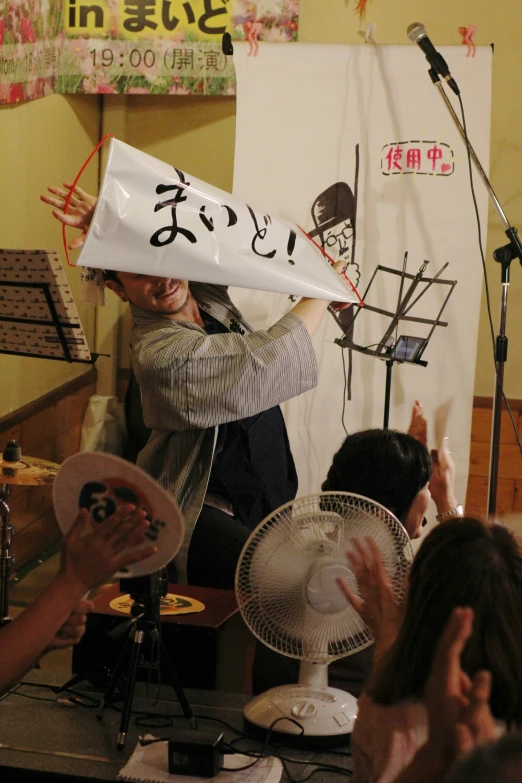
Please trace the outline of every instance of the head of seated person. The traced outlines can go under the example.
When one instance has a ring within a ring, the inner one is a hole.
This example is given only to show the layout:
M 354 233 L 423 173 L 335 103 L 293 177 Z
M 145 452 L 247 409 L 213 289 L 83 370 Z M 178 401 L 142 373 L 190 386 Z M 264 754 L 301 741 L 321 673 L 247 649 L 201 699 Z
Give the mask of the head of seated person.
M 389 705 L 413 699 L 421 700 L 430 674 L 434 652 L 455 607 L 471 607 L 474 613 L 473 630 L 461 656 L 462 669 L 471 677 L 478 671 L 488 670 L 492 676 L 491 710 L 494 717 L 508 723 L 522 719 L 522 555 L 516 539 L 508 529 L 499 524 L 489 524 L 471 517 L 451 519 L 432 530 L 421 545 L 410 570 L 403 622 L 396 640 L 384 658 L 368 690 L 373 700 L 380 704 Z
M 522 733 L 519 731 L 501 736 L 495 743 L 479 744 L 468 754 L 456 764 L 448 776 L 444 778 L 445 783 L 519 783 L 522 779 Z
M 405 527 L 411 539 L 418 536 L 431 498 L 428 486 L 432 468 L 431 458 L 425 446 L 419 441 L 407 434 L 390 429 L 371 429 L 349 435 L 335 455 L 325 481 L 322 486 L 323 491 L 349 492 L 365 496 L 383 505 L 394 514 Z

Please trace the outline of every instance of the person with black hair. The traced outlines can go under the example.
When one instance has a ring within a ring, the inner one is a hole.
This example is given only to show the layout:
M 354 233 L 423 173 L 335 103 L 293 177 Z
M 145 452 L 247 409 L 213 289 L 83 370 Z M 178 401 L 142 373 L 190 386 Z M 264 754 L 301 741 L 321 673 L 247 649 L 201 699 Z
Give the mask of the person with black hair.
M 471 679 L 463 670 L 461 658 L 473 630 L 474 612 L 468 607 L 456 607 L 452 612 L 435 652 L 423 699 L 428 717 L 428 740 L 415 754 L 410 763 L 394 778 L 393 783 L 468 783 L 518 783 L 522 778 L 522 744 L 520 734 L 505 735 L 498 741 L 499 729 L 491 713 L 489 703 L 492 682 L 490 671 L 477 671 Z
M 448 519 L 452 513 L 461 514 L 463 509 L 456 502 L 454 491 L 454 464 L 450 455 L 445 449 L 428 451 L 425 444 L 425 420 L 422 414 L 422 407 L 418 401 L 414 405 L 409 432 L 405 433 L 389 429 L 371 429 L 349 434 L 334 457 L 322 490 L 355 493 L 369 498 L 381 504 L 394 514 L 403 525 L 411 539 L 419 538 L 431 498 L 435 502 L 438 520 Z M 359 696 L 370 674 L 373 663 L 374 649 L 373 645 L 355 654 L 333 662 L 330 666 L 330 679 L 333 684 Z M 391 622 L 396 616 L 387 619 Z
M 322 485 L 322 491 L 346 492 L 361 495 L 379 503 L 393 513 L 404 526 L 410 538 L 418 537 L 432 496 L 435 503 L 438 521 L 462 513 L 462 507 L 457 504 L 454 492 L 455 467 L 447 447 L 429 452 L 426 446 L 427 426 L 420 403 L 416 401 L 413 407 L 409 433 L 386 429 L 370 429 L 348 435 L 334 457 L 326 478 Z M 372 645 L 359 652 L 332 662 L 329 667 L 329 681 L 331 685 L 359 696 L 371 672 L 374 650 Z M 271 687 L 289 682 L 296 675 L 297 667 L 290 659 L 276 654 L 266 648 L 258 647 L 256 651 L 253 675 L 253 693 L 261 693 Z
M 439 783 L 520 783 L 522 779 L 522 733 L 518 731 L 501 737 L 497 741 L 477 744 L 474 749 L 462 758 L 445 777 Z M 424 783 L 431 783 L 424 776 L 423 778 Z
M 490 710 L 500 730 L 511 724 L 519 724 L 522 718 L 522 555 L 516 538 L 506 527 L 469 517 L 451 519 L 433 529 L 423 542 L 411 566 L 402 620 L 396 634 L 386 632 L 387 616 L 397 611 L 387 575 L 378 552 L 361 543 L 358 550 L 350 555 L 349 560 L 356 577 L 360 595 L 353 595 L 346 584 L 340 582 L 346 596 L 371 629 L 375 639 L 375 668 L 366 691 L 359 700 L 359 712 L 352 738 L 354 765 L 353 780 L 359 783 L 392 782 L 409 764 L 428 739 L 429 704 L 433 699 L 433 687 L 430 694 L 430 673 L 436 660 L 435 651 L 456 608 L 465 607 L 472 615 L 460 656 L 462 670 L 469 683 L 481 672 L 488 672 L 491 683 Z
M 462 508 L 456 501 L 454 490 L 455 467 L 450 454 L 445 448 L 429 452 L 422 440 L 409 434 L 389 429 L 370 429 L 348 435 L 334 457 L 326 478 L 322 485 L 322 490 L 355 493 L 369 498 L 381 504 L 394 514 L 404 526 L 410 538 L 418 538 L 431 498 L 435 501 L 439 522 L 451 516 L 462 514 Z M 414 408 L 413 421 L 417 417 Z

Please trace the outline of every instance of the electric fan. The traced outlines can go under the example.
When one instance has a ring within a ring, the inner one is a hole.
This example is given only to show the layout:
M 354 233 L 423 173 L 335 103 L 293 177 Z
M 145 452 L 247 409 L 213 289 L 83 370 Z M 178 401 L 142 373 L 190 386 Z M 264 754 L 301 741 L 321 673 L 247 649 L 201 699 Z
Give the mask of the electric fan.
M 350 655 L 370 645 L 373 639 L 369 630 L 341 591 L 336 579 L 343 578 L 353 592 L 357 593 L 357 583 L 345 555 L 352 549 L 354 538 L 370 537 L 376 542 L 398 598 L 402 598 L 404 579 L 413 558 L 409 536 L 397 518 L 383 506 L 363 496 L 346 493 L 328 492 L 299 498 L 281 507 L 255 529 L 243 548 L 237 568 L 235 583 L 238 605 L 244 620 L 257 638 L 274 651 L 300 660 L 299 683 L 273 688 L 256 697 L 245 706 L 244 715 L 246 722 L 254 727 L 269 730 L 277 719 L 276 732 L 326 742 L 343 741 L 352 730 L 357 712 L 357 701 L 351 694 L 328 686 L 328 665 L 332 660 Z

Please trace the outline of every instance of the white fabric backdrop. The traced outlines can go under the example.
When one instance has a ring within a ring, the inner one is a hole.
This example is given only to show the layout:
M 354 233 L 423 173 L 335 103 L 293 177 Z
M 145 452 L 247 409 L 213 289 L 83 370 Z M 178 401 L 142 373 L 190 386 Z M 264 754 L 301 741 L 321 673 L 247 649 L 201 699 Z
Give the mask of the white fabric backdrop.
M 451 411 L 447 428 L 458 470 L 457 497 L 465 498 L 482 273 L 464 144 L 427 72 L 427 62 L 416 46 L 353 46 L 300 44 L 291 47 L 262 44 L 258 58 L 246 57 L 247 47 L 234 43 L 238 93 L 234 195 L 295 221 L 308 231 L 315 226 L 311 210 L 317 196 L 335 182 L 344 181 L 355 191 L 355 145 L 360 144 L 355 259 L 360 271 L 359 291 L 363 292 L 377 264 L 401 269 L 405 251 L 409 252 L 408 271 L 416 273 L 424 259 L 430 260 L 426 274 L 433 274 L 449 261 L 443 277 L 459 281 L 443 316 L 449 327 L 437 329 L 423 357 L 429 365 L 425 368 L 403 364 L 394 366 L 391 402 L 390 427 L 406 429 L 413 401 L 421 399 L 430 422 L 437 407 L 451 399 Z M 319 387 L 283 406 L 300 480 L 299 494 L 318 491 L 334 453 L 345 437 L 341 422 L 344 383 L 341 350 L 333 341 L 342 332 L 329 314 L 314 339 L 320 366 Z M 440 47 L 462 93 L 470 139 L 484 168 L 488 172 L 492 54 L 489 47 L 478 47 L 476 58 L 465 58 L 465 47 Z M 383 425 L 386 364 L 382 360 L 353 352 L 352 401 L 346 403 L 345 421 L 348 431 Z M 234 288 L 232 298 L 256 327 L 269 325 L 292 305 L 286 296 Z M 403 171 L 408 148 L 421 148 L 423 173 L 388 175 L 390 144 L 401 144 Z M 361 312 L 356 322 L 355 343 L 369 345 L 381 337 L 387 322 L 375 313 Z M 371 287 L 371 304 L 394 308 L 397 294 L 396 282 L 382 280 Z M 432 292 L 412 314 L 433 318 L 443 292 Z M 485 245 L 488 197 L 475 171 L 474 175 Z M 425 336 L 427 328 L 403 324 L 398 333 Z M 426 156 L 435 141 L 445 157 L 434 161 Z M 429 176 L 434 162 L 438 176 Z M 430 446 L 435 446 L 433 427 Z

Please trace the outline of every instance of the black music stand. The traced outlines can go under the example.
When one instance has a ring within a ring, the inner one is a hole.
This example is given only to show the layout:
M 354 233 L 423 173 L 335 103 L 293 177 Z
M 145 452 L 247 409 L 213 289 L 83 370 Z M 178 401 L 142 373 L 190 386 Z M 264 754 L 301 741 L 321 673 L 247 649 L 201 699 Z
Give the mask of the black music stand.
M 353 308 L 338 312 L 331 312 L 344 333 L 342 338 L 338 338 L 334 341 L 343 348 L 347 347 L 364 354 L 386 361 L 386 380 L 383 427 L 388 429 L 390 404 L 392 372 L 395 363 L 405 363 L 427 366 L 427 362 L 421 359 L 436 326 L 447 327 L 447 322 L 439 320 L 457 282 L 443 279 L 440 274 L 448 267 L 447 262 L 433 278 L 424 277 L 428 262 L 424 262 L 415 276 L 406 272 L 408 252 L 404 257 L 402 271 L 380 265 L 377 266 L 362 297 L 364 305 L 352 313 Z M 362 346 L 355 343 L 352 337 L 354 323 L 361 312 L 374 312 L 390 317 L 390 323 L 379 342 L 372 346 Z M 396 310 L 391 311 L 368 304 L 367 299 L 371 286 L 379 272 L 400 276 L 400 284 Z M 435 318 L 431 319 L 410 315 L 410 311 L 430 287 L 435 284 L 448 286 L 448 290 Z M 405 335 L 397 335 L 400 322 L 405 322 L 428 325 L 430 328 L 426 336 L 420 337 Z M 405 291 L 406 280 L 411 282 Z
M 0 250 L 0 353 L 21 356 L 31 356 L 62 361 L 95 364 L 98 354 L 91 354 L 67 280 L 56 251 L 38 250 L 5 250 Z

